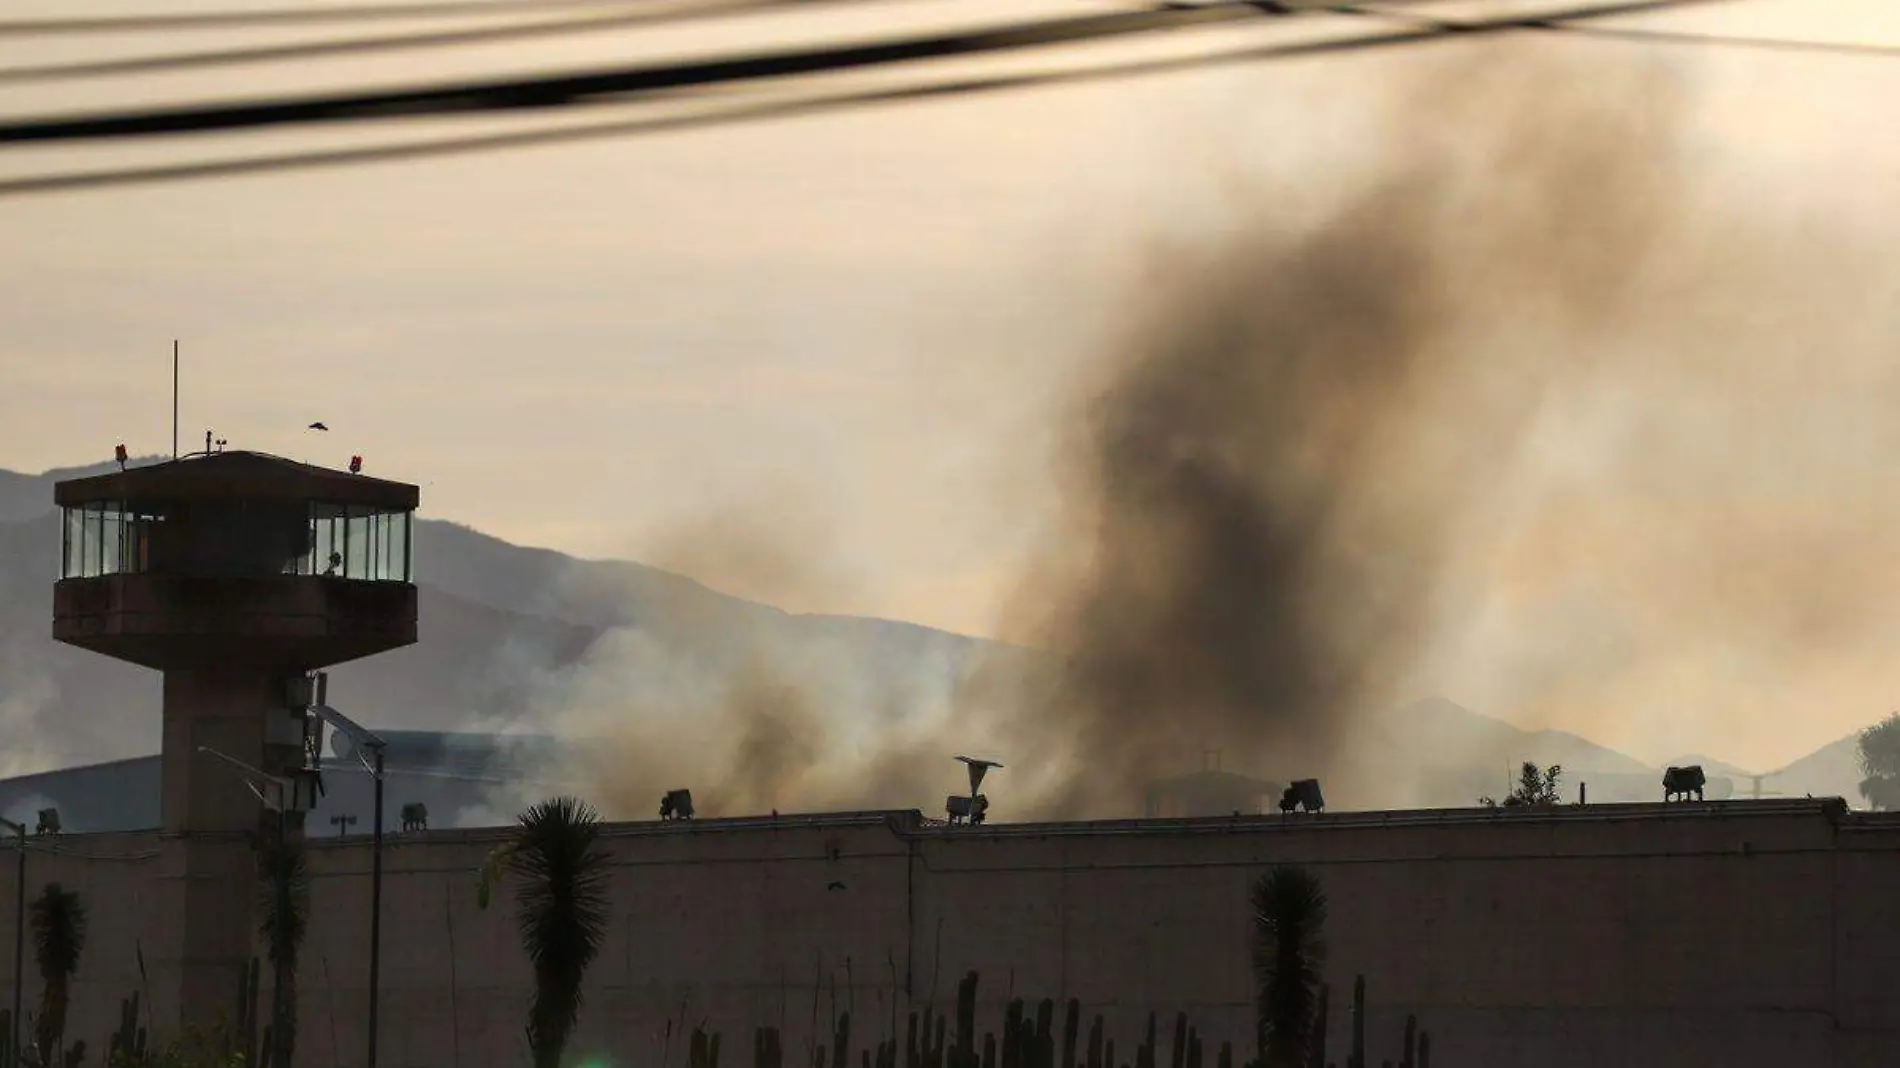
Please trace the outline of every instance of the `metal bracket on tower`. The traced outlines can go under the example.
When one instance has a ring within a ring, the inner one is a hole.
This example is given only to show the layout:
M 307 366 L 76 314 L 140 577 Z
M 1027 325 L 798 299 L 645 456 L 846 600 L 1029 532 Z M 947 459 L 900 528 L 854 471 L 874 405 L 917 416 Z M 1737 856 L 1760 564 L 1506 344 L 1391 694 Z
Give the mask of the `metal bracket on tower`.
M 371 757 L 385 748 L 386 744 L 379 736 L 327 704 L 327 674 L 314 671 L 310 677 L 308 714 L 317 726 L 314 753 L 321 754 L 321 725 L 326 724 L 348 737 L 352 743 L 352 752 L 366 771 L 380 778 L 382 773 Z
M 314 807 L 321 787 L 314 774 L 302 769 L 287 777 L 274 775 L 211 747 L 199 746 L 198 751 L 220 759 L 245 773 L 245 785 L 268 810 L 279 812 L 310 812 Z
M 301 757 L 299 771 L 311 779 L 318 797 L 328 794 L 320 770 L 321 760 L 322 722 L 315 710 L 323 703 L 327 688 L 327 677 L 322 671 L 303 674 L 286 679 L 285 708 L 296 719 L 294 740 L 286 740 L 286 746 L 296 746 Z

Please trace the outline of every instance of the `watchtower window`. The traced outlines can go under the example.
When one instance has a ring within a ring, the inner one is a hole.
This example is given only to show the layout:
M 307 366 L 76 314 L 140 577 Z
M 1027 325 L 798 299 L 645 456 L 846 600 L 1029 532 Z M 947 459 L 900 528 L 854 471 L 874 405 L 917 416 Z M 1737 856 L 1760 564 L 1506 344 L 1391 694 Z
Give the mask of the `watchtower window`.
M 317 575 L 368 581 L 410 582 L 411 513 L 324 502 L 199 500 L 157 504 L 111 501 L 91 502 L 63 509 L 61 578 L 90 578 L 108 575 L 148 573 L 212 577 L 264 577 L 278 575 Z
M 108 501 L 94 502 L 64 509 L 62 539 L 62 579 L 145 572 L 154 569 L 157 553 L 154 545 L 160 541 L 167 516 L 159 509 Z
M 410 582 L 411 514 L 405 511 L 386 511 L 355 505 L 314 502 L 310 505 L 311 525 L 311 551 L 301 573 L 358 580 Z

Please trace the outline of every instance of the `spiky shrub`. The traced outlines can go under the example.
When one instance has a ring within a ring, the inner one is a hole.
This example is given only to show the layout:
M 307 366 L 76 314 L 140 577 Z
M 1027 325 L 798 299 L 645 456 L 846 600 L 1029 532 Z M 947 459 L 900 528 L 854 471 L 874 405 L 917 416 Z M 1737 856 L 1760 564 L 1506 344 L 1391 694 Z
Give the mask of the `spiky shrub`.
M 1304 1068 L 1316 1031 L 1318 994 L 1325 955 L 1323 933 L 1327 903 L 1318 877 L 1302 868 L 1278 866 L 1258 880 L 1251 891 L 1254 926 L 1252 956 L 1256 987 L 1258 1061 L 1263 1068 Z
M 273 972 L 270 1056 L 276 1068 L 290 1068 L 297 1034 L 296 1007 L 296 982 L 299 953 L 309 925 L 309 879 L 302 842 L 281 830 L 263 839 L 258 856 L 258 911 L 261 931 Z
M 1553 807 L 1561 804 L 1560 783 L 1563 770 L 1561 765 L 1552 765 L 1546 769 L 1541 769 L 1533 762 L 1526 761 L 1521 764 L 1518 782 L 1501 803 L 1488 795 L 1479 799 L 1481 805 L 1488 808 L 1507 807 Z
M 70 985 L 85 945 L 88 912 L 77 893 L 56 883 L 48 883 L 30 906 L 35 958 L 43 986 L 34 1037 L 41 1063 L 51 1065 L 60 1060 L 70 997 Z
M 583 977 L 604 943 L 608 911 L 609 856 L 597 847 L 601 822 L 594 808 L 574 797 L 561 796 L 533 805 L 519 816 L 514 839 L 492 856 L 484 870 L 480 888 L 480 905 L 487 907 L 490 884 L 505 871 L 517 878 L 517 921 L 523 946 L 533 968 L 536 985 L 525 1034 L 537 1068 L 557 1068 L 581 1009 Z
M 221 1020 L 209 1029 L 187 1025 L 161 1049 L 152 1052 L 148 1059 L 115 1063 L 113 1068 L 249 1068 L 254 1063 L 242 1050 L 234 1048 L 239 1042 L 227 1020 Z

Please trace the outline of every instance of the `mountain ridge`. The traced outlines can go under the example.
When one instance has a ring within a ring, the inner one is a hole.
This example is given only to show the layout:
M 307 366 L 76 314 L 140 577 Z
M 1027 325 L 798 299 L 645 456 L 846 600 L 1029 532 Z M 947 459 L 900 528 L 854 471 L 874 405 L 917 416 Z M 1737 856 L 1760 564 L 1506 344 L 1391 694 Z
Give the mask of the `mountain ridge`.
M 423 640 L 413 646 L 333 669 L 336 693 L 350 695 L 352 717 L 393 729 L 452 730 L 531 723 L 534 712 L 629 633 L 661 635 L 664 655 L 693 664 L 735 667 L 762 646 L 787 660 L 849 674 L 886 700 L 939 699 L 973 659 L 988 654 L 1043 656 L 1041 652 L 899 620 L 824 613 L 796 614 L 721 592 L 688 576 L 627 560 L 577 558 L 550 548 L 521 546 L 452 520 L 418 518 L 415 529 L 416 580 L 422 597 Z M 32 732 L 45 756 L 120 759 L 156 750 L 156 675 L 55 644 L 50 638 L 51 590 L 60 552 L 53 482 L 116 469 L 111 462 L 26 474 L 0 469 L 0 730 Z M 1421 802 L 1444 803 L 1500 793 L 1520 760 L 1565 765 L 1567 784 L 1586 772 L 1601 781 L 1652 777 L 1658 768 L 1569 731 L 1530 730 L 1436 696 L 1386 711 L 1357 726 L 1357 744 L 1385 754 L 1371 761 L 1421 779 Z M 1851 736 L 1791 762 L 1763 791 L 1840 793 L 1852 802 Z M 1421 771 L 1413 766 L 1421 736 L 1470 762 L 1441 761 Z M 1697 758 L 1712 774 L 1734 777 L 1737 795 L 1749 788 L 1748 773 L 1711 758 Z

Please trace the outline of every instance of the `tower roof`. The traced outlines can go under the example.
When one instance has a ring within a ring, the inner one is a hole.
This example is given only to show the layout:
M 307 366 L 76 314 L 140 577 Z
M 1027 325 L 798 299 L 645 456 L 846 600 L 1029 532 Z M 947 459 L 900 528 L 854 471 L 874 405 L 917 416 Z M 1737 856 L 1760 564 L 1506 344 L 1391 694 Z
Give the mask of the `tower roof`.
M 56 483 L 54 500 L 63 508 L 103 501 L 286 500 L 302 501 L 313 500 L 360 505 L 386 510 L 413 511 L 419 504 L 419 489 L 414 485 L 310 465 L 259 452 L 235 451 L 199 455 Z

